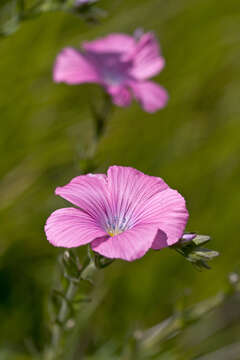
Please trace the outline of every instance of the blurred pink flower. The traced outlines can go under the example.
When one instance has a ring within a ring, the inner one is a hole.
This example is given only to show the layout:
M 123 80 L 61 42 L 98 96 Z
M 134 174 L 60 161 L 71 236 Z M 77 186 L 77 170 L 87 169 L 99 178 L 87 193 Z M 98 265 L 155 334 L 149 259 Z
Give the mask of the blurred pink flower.
M 167 93 L 164 88 L 153 82 L 148 79 L 159 73 L 164 68 L 164 60 L 160 53 L 157 41 L 153 33 L 144 33 L 139 38 L 121 34 L 112 34 L 94 41 L 83 43 L 83 51 L 78 51 L 70 47 L 63 49 L 57 57 L 54 69 L 53 77 L 55 82 L 64 82 L 68 84 L 93 83 L 97 83 L 103 86 L 107 92 L 111 95 L 113 103 L 119 106 L 127 106 L 131 104 L 132 95 L 139 101 L 145 111 L 152 113 L 164 107 L 168 98 Z
M 56 193 L 79 208 L 70 207 L 57 210 L 51 214 L 46 223 L 45 230 L 48 241 L 55 246 L 68 248 L 77 247 L 89 243 L 94 251 L 108 258 L 120 258 L 128 261 L 132 261 L 143 256 L 150 248 L 159 249 L 172 245 L 181 238 L 187 222 L 188 216 L 184 198 L 175 190 L 171 189 L 161 178 L 146 175 L 139 171 L 130 167 L 113 166 L 108 169 L 107 174 L 91 174 L 78 176 L 65 186 L 56 188 Z

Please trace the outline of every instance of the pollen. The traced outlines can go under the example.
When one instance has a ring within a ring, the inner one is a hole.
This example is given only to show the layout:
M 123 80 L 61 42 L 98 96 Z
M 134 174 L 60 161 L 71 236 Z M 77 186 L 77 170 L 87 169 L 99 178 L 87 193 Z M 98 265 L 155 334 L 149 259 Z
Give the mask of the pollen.
M 120 234 L 124 231 L 119 229 L 116 229 L 112 230 L 114 229 L 110 229 L 107 231 L 110 236 L 113 237 L 116 235 Z

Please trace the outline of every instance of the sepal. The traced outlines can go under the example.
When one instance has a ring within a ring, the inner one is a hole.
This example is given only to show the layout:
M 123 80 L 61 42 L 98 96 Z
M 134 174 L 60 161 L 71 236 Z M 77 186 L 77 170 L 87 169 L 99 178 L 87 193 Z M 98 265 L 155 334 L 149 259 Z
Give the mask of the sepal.
M 179 241 L 179 242 L 175 244 L 171 247 L 183 256 L 200 270 L 204 269 L 210 269 L 208 262 L 218 256 L 219 256 L 219 252 L 209 249 L 201 247 L 211 240 L 210 236 L 206 235 L 199 235 L 195 233 L 185 233 Z

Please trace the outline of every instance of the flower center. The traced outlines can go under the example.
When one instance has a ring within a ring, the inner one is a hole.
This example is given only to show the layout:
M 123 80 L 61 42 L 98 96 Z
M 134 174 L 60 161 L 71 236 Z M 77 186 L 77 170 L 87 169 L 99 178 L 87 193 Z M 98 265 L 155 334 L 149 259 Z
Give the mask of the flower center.
M 119 85 L 123 82 L 124 78 L 123 76 L 113 69 L 106 69 L 103 74 L 104 80 L 108 85 Z
M 108 219 L 107 222 L 105 229 L 106 227 L 106 232 L 112 237 L 116 235 L 120 234 L 126 230 L 127 230 L 128 226 L 127 225 L 127 220 L 125 217 L 121 218 L 116 216 L 111 219 Z
M 124 231 L 118 230 L 119 231 L 110 229 L 106 231 L 108 232 L 108 234 L 112 237 L 119 234 L 123 232 Z
M 101 56 L 101 59 L 98 55 L 98 60 L 100 60 L 101 64 L 100 71 L 105 83 L 110 86 L 114 86 L 120 85 L 125 82 L 126 78 L 128 77 L 128 73 L 131 66 L 129 62 L 123 62 L 119 54 L 109 53 L 107 53 Z

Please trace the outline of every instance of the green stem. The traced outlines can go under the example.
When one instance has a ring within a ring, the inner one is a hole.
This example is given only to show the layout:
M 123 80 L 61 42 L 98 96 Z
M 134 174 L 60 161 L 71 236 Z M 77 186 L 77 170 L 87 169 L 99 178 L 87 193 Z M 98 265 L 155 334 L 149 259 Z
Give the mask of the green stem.
M 63 346 L 62 341 L 63 343 L 64 328 L 69 317 L 69 313 L 75 296 L 79 287 L 79 283 L 83 280 L 88 280 L 91 276 L 94 271 L 98 268 L 103 268 L 111 264 L 113 260 L 107 260 L 102 257 L 94 255 L 92 257 L 91 250 L 88 255 L 88 259 L 87 263 L 83 266 L 77 278 L 73 278 L 69 277 L 69 282 L 65 295 L 62 294 L 62 301 L 61 306 L 54 325 L 52 331 L 52 339 L 50 348 L 47 352 L 46 359 L 47 360 L 61 359 L 63 354 L 62 351 Z M 92 157 L 96 150 L 97 145 L 100 138 L 103 134 L 106 126 L 107 121 L 111 113 L 112 107 L 112 102 L 110 97 L 108 94 L 104 93 L 103 103 L 100 111 L 96 110 L 95 106 L 92 105 L 91 108 L 93 116 L 95 128 L 94 145 L 92 150 Z
M 57 359 L 61 358 L 62 343 L 61 344 L 64 331 L 64 327 L 68 319 L 70 311 L 70 307 L 73 301 L 80 284 L 81 280 L 85 280 L 88 279 L 89 274 L 93 272 L 96 268 L 92 260 L 89 261 L 82 269 L 79 274 L 78 279 L 70 279 L 64 298 L 62 300 L 61 306 L 54 325 L 52 331 L 52 338 L 50 348 L 47 352 L 46 359 L 49 360 Z
M 24 1 L 24 0 L 18 0 L 17 3 L 18 13 L 19 11 L 20 17 L 22 13 L 24 13 L 25 6 Z
M 73 299 L 75 295 L 78 288 L 78 284 L 77 284 L 72 281 L 71 281 L 68 286 L 65 298 L 62 302 L 62 304 L 58 315 L 56 323 L 53 328 L 52 341 L 52 345 L 54 349 L 58 350 L 60 343 L 61 336 L 62 332 L 63 329 L 61 325 L 63 325 L 65 322 L 68 316 L 69 312 L 69 304 Z
M 96 143 L 103 134 L 104 134 L 104 129 L 105 131 L 107 121 L 112 111 L 113 107 L 112 102 L 110 96 L 106 93 L 104 93 L 103 98 L 103 102 L 102 106 L 100 110 L 97 109 L 94 104 L 90 104 L 91 109 L 93 117 L 95 128 L 95 141 Z
M 95 171 L 97 167 L 94 161 L 94 156 L 96 152 L 100 139 L 105 133 L 106 128 L 108 120 L 113 110 L 113 106 L 112 101 L 109 95 L 104 92 L 101 106 L 98 107 L 92 100 L 89 104 L 93 122 L 94 128 L 93 139 L 91 144 L 87 150 L 85 156 L 82 160 L 82 172 L 87 173 Z

